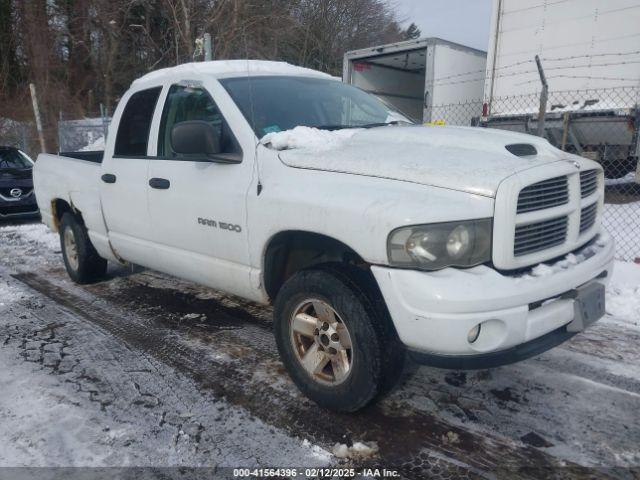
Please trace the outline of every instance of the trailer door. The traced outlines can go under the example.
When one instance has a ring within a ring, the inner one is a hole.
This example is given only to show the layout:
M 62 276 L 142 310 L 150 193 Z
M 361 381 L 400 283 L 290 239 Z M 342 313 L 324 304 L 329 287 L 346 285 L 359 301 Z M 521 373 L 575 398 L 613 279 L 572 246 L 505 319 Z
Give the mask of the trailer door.
M 418 122 L 423 122 L 423 111 L 425 104 L 425 76 L 427 52 L 427 47 L 417 49 L 400 51 L 351 60 L 350 83 L 378 97 L 386 103 Z

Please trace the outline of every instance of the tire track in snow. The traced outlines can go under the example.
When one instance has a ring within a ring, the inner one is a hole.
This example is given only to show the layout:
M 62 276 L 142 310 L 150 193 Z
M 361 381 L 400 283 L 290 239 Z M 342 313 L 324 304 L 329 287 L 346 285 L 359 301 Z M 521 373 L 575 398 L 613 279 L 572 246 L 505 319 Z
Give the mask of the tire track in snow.
M 303 438 L 310 438 L 316 443 L 329 447 L 335 442 L 357 440 L 378 441 L 382 465 L 398 468 L 409 478 L 423 478 L 428 475 L 484 476 L 502 473 L 512 478 L 538 478 L 550 469 L 565 466 L 562 473 L 579 476 L 589 470 L 576 466 L 569 466 L 540 450 L 488 434 L 474 433 L 402 404 L 396 409 L 389 405 L 373 406 L 355 415 L 337 414 L 322 410 L 298 394 L 286 377 L 279 380 L 283 385 L 273 387 L 271 379 L 285 375 L 281 368 L 274 373 L 262 371 L 268 378 L 254 374 L 265 365 L 278 366 L 277 353 L 269 348 L 272 341 L 261 339 L 257 349 L 251 342 L 258 337 L 269 335 L 257 320 L 246 325 L 236 322 L 235 329 L 204 330 L 196 325 L 171 325 L 171 320 L 155 311 L 147 299 L 135 297 L 138 309 L 122 309 L 111 299 L 126 295 L 127 288 L 109 289 L 108 283 L 81 288 L 51 276 L 47 278 L 35 273 L 20 273 L 15 277 L 79 317 L 100 327 L 134 347 L 149 353 L 165 363 L 189 374 L 204 387 L 213 391 L 216 395 L 244 408 L 262 420 Z M 195 337 L 195 341 L 184 341 L 185 334 Z M 152 319 L 136 311 L 152 313 Z M 212 337 L 209 344 L 201 339 L 207 336 Z M 221 354 L 218 359 L 212 352 Z M 243 337 L 252 331 L 248 338 Z

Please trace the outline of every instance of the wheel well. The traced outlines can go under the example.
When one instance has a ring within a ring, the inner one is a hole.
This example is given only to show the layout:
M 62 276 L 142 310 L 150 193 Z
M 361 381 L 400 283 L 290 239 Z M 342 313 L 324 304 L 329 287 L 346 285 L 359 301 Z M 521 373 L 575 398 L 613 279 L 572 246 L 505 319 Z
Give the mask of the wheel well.
M 71 212 L 73 214 L 82 222 L 82 218 L 81 213 L 66 201 L 62 199 L 56 199 L 51 201 L 52 208 L 52 212 L 56 229 L 59 230 L 59 226 L 63 215 L 67 212 Z
M 269 298 L 273 300 L 284 283 L 296 272 L 309 267 L 322 264 L 339 262 L 353 265 L 363 268 L 367 268 L 368 264 L 351 248 L 345 244 L 331 237 L 315 233 L 300 231 L 286 231 L 279 233 L 272 238 L 265 252 L 263 276 L 265 289 Z

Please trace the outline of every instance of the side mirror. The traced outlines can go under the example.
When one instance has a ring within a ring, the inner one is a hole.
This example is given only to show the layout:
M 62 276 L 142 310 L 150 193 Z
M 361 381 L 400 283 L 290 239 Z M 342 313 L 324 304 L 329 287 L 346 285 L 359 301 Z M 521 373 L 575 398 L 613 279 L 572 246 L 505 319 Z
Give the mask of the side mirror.
M 181 154 L 210 156 L 219 154 L 221 150 L 220 137 L 212 125 L 202 120 L 192 120 L 178 123 L 174 125 L 171 131 L 171 145 L 174 152 Z

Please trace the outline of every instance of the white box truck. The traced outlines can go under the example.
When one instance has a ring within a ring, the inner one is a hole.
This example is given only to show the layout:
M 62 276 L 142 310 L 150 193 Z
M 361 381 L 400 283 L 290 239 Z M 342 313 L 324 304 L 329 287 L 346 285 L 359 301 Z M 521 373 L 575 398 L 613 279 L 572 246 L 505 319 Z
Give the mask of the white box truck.
M 481 101 L 483 94 L 484 81 L 483 74 L 486 64 L 486 52 L 437 38 L 423 38 L 414 40 L 350 51 L 345 53 L 343 65 L 343 81 L 356 86 L 375 95 L 413 119 L 418 121 L 451 123 L 447 117 L 448 110 L 434 107 L 470 101 Z M 477 116 L 478 112 L 469 111 L 469 123 L 473 115 Z M 462 121 L 457 114 L 456 124 Z M 460 80 L 454 82 L 448 81 L 453 78 Z M 469 77 L 469 72 L 477 73 Z
M 547 139 L 560 148 L 589 157 L 602 163 L 607 177 L 620 177 L 636 169 L 639 149 L 640 113 L 638 106 L 640 91 L 640 2 L 636 0 L 567 0 L 560 2 L 544 2 L 540 0 L 495 0 L 487 63 L 483 125 L 530 133 L 536 133 L 541 83 L 534 59 L 539 55 L 549 87 L 549 97 L 544 132 Z

